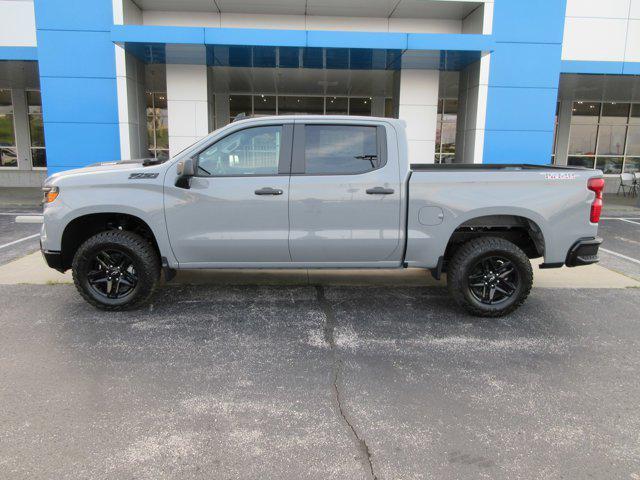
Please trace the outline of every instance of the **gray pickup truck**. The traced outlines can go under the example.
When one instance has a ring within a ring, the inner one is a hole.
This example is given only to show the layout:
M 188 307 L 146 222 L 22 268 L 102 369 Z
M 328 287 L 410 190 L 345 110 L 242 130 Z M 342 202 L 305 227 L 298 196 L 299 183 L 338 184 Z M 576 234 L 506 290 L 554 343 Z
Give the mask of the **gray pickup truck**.
M 126 161 L 98 164 L 53 175 L 46 180 L 41 249 L 49 266 L 63 272 L 71 268 L 76 288 L 89 303 L 104 310 L 131 309 L 149 300 L 162 274 L 171 279 L 177 269 L 266 268 L 424 268 L 437 278 L 446 273 L 449 291 L 456 302 L 475 315 L 493 317 L 510 313 L 524 302 L 532 286 L 531 258 L 545 257 L 541 269 L 597 263 L 600 240 L 597 235 L 604 182 L 601 171 L 521 165 L 448 165 L 408 164 L 408 146 L 403 121 L 384 118 L 333 116 L 280 116 L 237 121 L 210 134 L 168 161 Z

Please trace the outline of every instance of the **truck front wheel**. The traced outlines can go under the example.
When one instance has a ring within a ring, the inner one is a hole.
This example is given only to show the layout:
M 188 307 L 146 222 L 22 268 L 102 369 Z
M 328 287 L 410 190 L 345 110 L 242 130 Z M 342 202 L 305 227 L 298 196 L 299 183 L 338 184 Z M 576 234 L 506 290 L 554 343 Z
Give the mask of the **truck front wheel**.
M 117 230 L 110 230 L 93 235 L 79 247 L 73 258 L 72 270 L 75 286 L 86 301 L 101 310 L 122 310 L 134 308 L 141 305 L 151 297 L 160 275 L 160 263 L 154 247 L 141 236 L 129 231 Z
M 455 301 L 473 315 L 484 317 L 499 317 L 513 312 L 525 301 L 532 287 L 533 275 L 531 264 L 525 253 L 513 243 L 498 237 L 479 237 L 465 243 L 458 249 L 449 263 L 447 271 L 447 279 L 449 292 Z

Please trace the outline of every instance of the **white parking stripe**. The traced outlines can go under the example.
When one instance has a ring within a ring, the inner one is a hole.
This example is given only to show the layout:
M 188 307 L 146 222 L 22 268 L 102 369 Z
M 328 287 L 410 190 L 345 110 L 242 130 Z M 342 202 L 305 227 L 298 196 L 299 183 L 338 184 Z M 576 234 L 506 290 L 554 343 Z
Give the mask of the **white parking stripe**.
M 631 219 L 625 218 L 619 218 L 618 220 L 633 224 L 638 225 L 640 226 L 640 221 L 636 221 Z
M 38 234 L 33 235 L 16 240 L 2 245 L 0 245 L 0 249 L 2 249 L 16 244 L 27 240 L 35 238 L 40 236 L 39 232 Z
M 607 253 L 624 259 L 630 261 L 634 263 L 640 264 L 640 260 L 631 257 L 612 251 L 602 248 L 599 249 L 599 250 Z

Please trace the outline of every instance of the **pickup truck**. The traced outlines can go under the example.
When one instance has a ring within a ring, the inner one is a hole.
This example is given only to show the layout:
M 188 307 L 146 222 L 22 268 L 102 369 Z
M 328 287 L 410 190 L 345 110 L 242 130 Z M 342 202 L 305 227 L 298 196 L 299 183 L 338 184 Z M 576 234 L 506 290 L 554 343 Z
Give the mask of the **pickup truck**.
M 533 284 L 530 259 L 544 257 L 541 269 L 597 263 L 600 240 L 597 235 L 604 183 L 602 172 L 595 170 L 523 165 L 409 164 L 405 123 L 397 119 L 341 116 L 281 116 L 239 120 L 215 131 L 167 161 L 146 160 L 103 163 L 51 175 L 45 182 L 44 221 L 40 238 L 42 252 L 49 266 L 63 272 L 71 268 L 75 285 L 84 299 L 99 309 L 116 310 L 136 307 L 149 300 L 162 274 L 169 280 L 178 269 L 250 269 L 423 268 L 438 278 L 445 272 L 451 297 L 475 316 L 497 317 L 513 311 L 525 301 Z

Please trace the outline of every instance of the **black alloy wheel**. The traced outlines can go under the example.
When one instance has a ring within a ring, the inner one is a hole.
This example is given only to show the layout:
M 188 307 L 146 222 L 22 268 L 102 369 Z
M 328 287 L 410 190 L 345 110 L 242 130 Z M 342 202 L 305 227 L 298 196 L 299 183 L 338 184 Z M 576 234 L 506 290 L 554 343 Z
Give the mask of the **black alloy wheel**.
M 472 295 L 479 301 L 484 304 L 491 305 L 497 305 L 506 301 L 516 292 L 520 281 L 518 271 L 511 261 L 506 258 L 499 256 L 490 256 L 482 259 L 475 264 L 470 270 L 468 277 L 468 287 Z
M 103 296 L 110 299 L 121 299 L 126 297 L 134 291 L 138 283 L 138 279 L 133 260 L 125 252 L 111 248 L 97 251 L 91 261 L 89 272 L 87 274 L 87 280 L 92 289 L 99 295 Z

